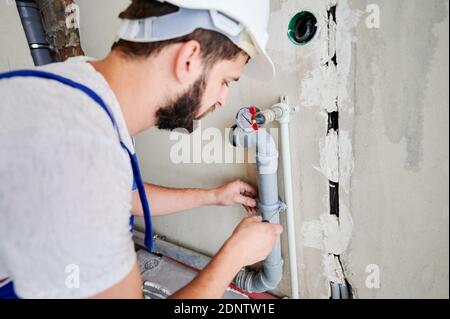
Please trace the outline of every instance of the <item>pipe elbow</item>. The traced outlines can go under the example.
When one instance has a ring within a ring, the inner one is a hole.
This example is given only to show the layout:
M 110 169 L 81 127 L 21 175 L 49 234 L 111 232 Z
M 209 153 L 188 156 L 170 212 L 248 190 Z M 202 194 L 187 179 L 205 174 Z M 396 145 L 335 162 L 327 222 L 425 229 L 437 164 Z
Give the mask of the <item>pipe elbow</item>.
M 234 282 L 238 288 L 243 290 L 255 293 L 260 293 L 275 289 L 278 285 L 282 278 L 283 264 L 283 260 L 280 258 L 280 262 L 276 264 L 271 264 L 264 262 L 263 266 L 258 270 L 253 270 L 245 269 L 240 272 L 235 278 Z
M 230 143 L 236 147 L 251 148 L 256 147 L 256 158 L 258 166 L 258 170 L 260 174 L 272 174 L 277 172 L 278 166 L 278 157 L 279 155 L 276 144 L 272 136 L 268 133 L 266 129 L 259 129 L 258 131 L 246 132 L 236 126 L 230 131 Z

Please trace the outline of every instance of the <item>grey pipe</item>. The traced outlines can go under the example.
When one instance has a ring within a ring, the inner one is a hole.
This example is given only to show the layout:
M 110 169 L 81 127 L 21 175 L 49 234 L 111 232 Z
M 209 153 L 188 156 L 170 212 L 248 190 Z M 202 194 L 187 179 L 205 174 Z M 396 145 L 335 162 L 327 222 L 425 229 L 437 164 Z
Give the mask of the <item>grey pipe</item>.
M 341 299 L 340 290 L 340 284 L 334 282 L 330 282 L 331 292 L 331 299 Z
M 331 299 L 350 299 L 349 290 L 347 285 L 333 282 L 330 282 L 331 294 Z
M 347 285 L 345 284 L 340 284 L 340 293 L 341 299 L 350 299 L 349 289 Z
M 155 236 L 153 243 L 154 245 L 154 252 L 171 258 L 175 260 L 198 270 L 202 270 L 210 262 L 211 258 L 204 255 L 180 246 L 173 244 Z M 144 241 L 145 235 L 144 233 L 137 231 L 133 231 L 133 238 L 134 242 L 143 247 L 145 247 Z
M 276 288 L 282 277 L 283 261 L 281 255 L 281 247 L 279 242 L 278 242 L 264 261 L 260 269 L 258 270 L 252 270 L 247 268 L 240 272 L 239 272 L 234 281 L 238 288 L 251 292 L 263 292 L 274 289 Z M 277 174 L 264 175 L 260 174 L 258 183 L 259 187 L 259 204 L 258 206 L 264 220 L 274 223 L 279 223 L 279 201 L 277 183 Z
M 17 8 L 28 43 L 34 63 L 37 66 L 48 64 L 53 62 L 51 55 L 51 50 L 46 38 L 37 4 L 33 1 L 22 0 L 20 1 L 16 1 Z
M 259 195 L 258 209 L 261 213 L 264 220 L 273 223 L 280 224 L 279 213 L 283 206 L 279 199 L 277 179 L 277 172 L 278 152 L 272 137 L 263 129 L 255 133 L 246 133 L 236 128 L 231 136 L 233 145 L 244 147 L 252 147 L 256 146 L 257 152 L 257 160 Z M 281 280 L 283 272 L 283 261 L 281 255 L 281 247 L 280 242 L 277 242 L 270 253 L 263 262 L 261 268 L 256 270 L 245 268 L 238 273 L 234 280 L 237 287 L 246 291 L 259 293 L 274 289 L 276 288 Z

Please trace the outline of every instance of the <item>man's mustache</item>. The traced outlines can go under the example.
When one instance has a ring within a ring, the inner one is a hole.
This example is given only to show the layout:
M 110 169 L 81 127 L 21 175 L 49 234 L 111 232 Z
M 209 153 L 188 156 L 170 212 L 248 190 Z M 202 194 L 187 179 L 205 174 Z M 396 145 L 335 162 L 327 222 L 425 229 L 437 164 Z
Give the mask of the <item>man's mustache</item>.
M 200 120 L 204 118 L 209 114 L 214 112 L 217 108 L 217 104 L 214 105 L 209 108 L 209 109 L 199 116 L 194 119 L 196 120 Z

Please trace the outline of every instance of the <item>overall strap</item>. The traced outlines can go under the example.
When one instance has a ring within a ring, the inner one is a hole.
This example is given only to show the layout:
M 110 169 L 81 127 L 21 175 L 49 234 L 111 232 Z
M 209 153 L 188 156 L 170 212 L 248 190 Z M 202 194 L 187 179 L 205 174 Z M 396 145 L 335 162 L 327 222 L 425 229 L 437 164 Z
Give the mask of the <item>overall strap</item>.
M 5 299 L 19 299 L 19 295 L 18 297 L 15 291 L 13 282 L 12 281 L 1 287 L 0 288 L 0 300 Z
M 8 79 L 16 77 L 32 77 L 53 80 L 78 90 L 84 93 L 99 105 L 106 113 L 110 119 L 119 137 L 120 144 L 128 153 L 133 172 L 134 180 L 137 186 L 143 210 L 145 223 L 145 244 L 148 250 L 151 252 L 153 251 L 153 240 L 151 217 L 150 209 L 148 203 L 142 178 L 140 172 L 138 161 L 136 155 L 131 153 L 131 152 L 122 141 L 117 124 L 111 112 L 101 97 L 90 88 L 82 84 L 56 74 L 37 70 L 19 70 L 4 73 L 0 73 L 0 80 L 4 79 Z

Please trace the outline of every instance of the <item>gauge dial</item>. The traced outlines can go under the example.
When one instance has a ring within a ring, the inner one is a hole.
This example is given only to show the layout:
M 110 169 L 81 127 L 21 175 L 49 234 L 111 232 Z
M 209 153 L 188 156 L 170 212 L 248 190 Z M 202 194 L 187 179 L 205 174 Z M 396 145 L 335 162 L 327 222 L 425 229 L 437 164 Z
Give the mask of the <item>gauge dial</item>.
M 246 132 L 252 132 L 258 129 L 258 126 L 254 120 L 255 113 L 259 111 L 258 109 L 252 106 L 253 107 L 244 107 L 240 109 L 236 116 L 236 123 L 240 129 L 241 129 Z
M 251 132 L 253 130 L 252 127 L 252 113 L 251 115 L 250 110 L 248 107 L 244 107 L 239 110 L 239 111 L 236 116 L 236 123 L 238 127 L 247 132 Z

